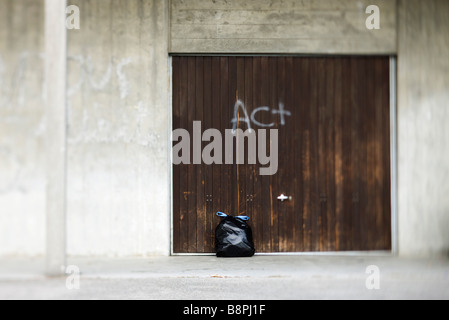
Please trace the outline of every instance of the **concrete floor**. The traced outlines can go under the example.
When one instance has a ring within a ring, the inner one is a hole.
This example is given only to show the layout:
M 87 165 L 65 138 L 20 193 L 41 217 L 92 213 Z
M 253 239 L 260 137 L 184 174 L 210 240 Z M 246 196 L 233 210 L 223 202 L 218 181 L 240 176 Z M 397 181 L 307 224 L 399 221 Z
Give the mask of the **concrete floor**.
M 77 266 L 81 272 L 79 290 L 69 290 L 66 286 L 66 277 L 52 278 L 42 276 L 44 265 L 42 260 L 24 260 L 16 259 L 0 260 L 0 299 L 128 299 L 225 300 L 230 299 L 259 300 L 338 299 L 449 299 L 449 259 L 401 259 L 392 257 L 358 256 L 341 257 L 321 256 L 257 256 L 249 259 L 218 259 L 214 257 L 164 257 L 141 259 L 69 259 L 69 264 Z M 380 290 L 369 290 L 365 287 L 368 276 L 366 272 L 367 266 L 376 265 L 380 271 Z

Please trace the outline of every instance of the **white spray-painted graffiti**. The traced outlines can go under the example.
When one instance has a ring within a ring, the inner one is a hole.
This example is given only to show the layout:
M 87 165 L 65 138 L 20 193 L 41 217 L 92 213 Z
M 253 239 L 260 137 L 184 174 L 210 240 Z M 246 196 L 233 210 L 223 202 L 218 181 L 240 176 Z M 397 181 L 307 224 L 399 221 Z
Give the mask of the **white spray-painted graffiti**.
M 96 81 L 95 76 L 99 74 L 90 56 L 85 57 L 83 56 L 69 56 L 69 62 L 72 61 L 78 64 L 80 71 L 80 76 L 77 82 L 72 85 L 68 88 L 68 96 L 70 97 L 77 93 L 86 82 L 96 91 L 102 91 L 109 85 L 112 79 L 113 72 L 114 68 L 118 79 L 119 94 L 121 99 L 126 99 L 130 93 L 130 83 L 123 69 L 132 62 L 131 58 L 125 58 L 121 59 L 116 62 L 115 59 L 111 59 L 103 76 L 99 78 L 100 80 Z
M 100 110 L 107 108 L 108 103 L 103 100 L 93 98 L 90 102 L 88 107 L 83 107 L 82 118 L 73 117 L 73 128 L 76 128 L 68 138 L 69 143 L 73 144 L 93 142 L 98 143 L 112 143 L 123 142 L 127 144 L 133 143 L 153 148 L 156 154 L 163 152 L 159 143 L 160 137 L 152 131 L 148 131 L 148 118 L 152 116 L 148 111 L 150 105 L 142 100 L 128 99 L 131 101 L 122 102 L 114 106 L 116 110 L 127 110 L 112 118 Z M 118 94 L 121 100 L 131 97 L 131 83 L 125 69 L 133 62 L 131 58 L 112 59 L 99 67 L 90 56 L 79 56 L 69 56 L 69 72 L 72 68 L 74 76 L 69 80 L 68 97 L 73 97 L 87 88 L 99 92 L 117 89 L 114 95 Z M 116 84 L 112 84 L 115 76 L 117 80 Z M 69 98 L 69 108 L 72 102 Z M 133 122 L 135 126 L 128 125 Z M 104 115 L 99 117 L 99 113 Z
M 163 153 L 163 143 L 158 143 L 162 140 L 161 136 L 150 128 L 148 118 L 152 117 L 148 110 L 148 105 L 141 101 L 134 106 L 129 106 L 125 107 L 127 111 L 122 113 L 121 116 L 113 120 L 97 116 L 98 110 L 105 107 L 98 103 L 93 103 L 92 107 L 83 109 L 82 115 L 81 119 L 76 122 L 76 130 L 73 130 L 68 138 L 69 144 L 92 143 L 117 143 L 136 144 L 141 146 L 148 147 L 152 150 L 154 150 L 153 154 L 159 154 Z M 136 123 L 136 126 L 130 126 L 129 123 Z
M 234 110 L 234 116 L 231 122 L 233 125 L 233 131 L 237 130 L 237 122 L 245 123 L 250 131 L 252 130 L 252 124 L 264 128 L 270 128 L 275 126 L 275 122 L 267 123 L 262 123 L 256 119 L 257 114 L 261 112 L 268 112 L 274 115 L 279 115 L 281 127 L 286 125 L 286 116 L 291 116 L 291 112 L 285 109 L 284 103 L 280 102 L 277 110 L 266 106 L 259 107 L 253 110 L 250 116 L 244 103 L 240 99 L 235 103 Z
M 28 95 L 28 88 L 27 82 L 37 77 L 28 77 L 26 72 L 37 72 L 41 73 L 40 77 L 44 80 L 41 84 L 41 99 L 45 91 L 44 66 L 44 57 L 43 53 L 32 53 L 25 51 L 18 55 L 18 59 L 16 64 L 7 64 L 15 69 L 13 72 L 7 73 L 3 57 L 0 55 L 0 106 L 7 106 L 16 105 L 21 106 L 25 105 Z M 76 63 L 80 71 L 79 79 L 69 86 L 67 93 L 69 98 L 80 91 L 84 83 L 89 84 L 92 89 L 96 91 L 102 91 L 110 84 L 113 77 L 114 71 L 117 77 L 119 95 L 121 99 L 126 99 L 129 95 L 131 90 L 131 86 L 125 71 L 125 67 L 132 63 L 132 59 L 128 58 L 116 59 L 112 58 L 108 65 L 106 70 L 102 75 L 95 66 L 90 56 L 69 56 L 67 61 Z M 10 81 L 6 79 L 7 75 Z
M 127 59 L 123 59 L 118 63 L 116 71 L 118 79 L 121 99 L 125 99 L 129 94 L 130 89 L 130 85 L 128 80 L 123 70 L 123 68 L 129 64 L 133 61 L 129 58 L 125 58 Z
M 42 53 L 23 51 L 15 56 L 6 54 L 0 56 L 0 126 L 5 133 L 0 138 L 0 157 L 2 164 L 0 171 L 0 195 L 9 194 L 35 192 L 30 190 L 30 181 L 36 181 L 42 164 L 40 155 L 28 150 L 39 150 L 42 144 L 42 137 L 45 131 L 45 123 L 42 90 L 44 85 L 43 64 L 44 58 Z
M 82 91 L 89 90 L 97 92 L 107 91 L 108 94 L 116 96 L 120 102 L 116 101 L 116 107 L 125 109 L 128 111 L 113 120 L 104 118 L 97 118 L 102 112 L 98 110 L 106 106 L 104 100 L 96 101 L 94 96 L 87 106 L 82 107 L 84 117 L 78 119 L 75 112 L 70 120 L 72 126 L 79 130 L 72 130 L 68 142 L 109 142 L 122 141 L 126 143 L 135 143 L 146 146 L 155 143 L 155 148 L 160 146 L 155 142 L 161 139 L 152 132 L 147 132 L 150 114 L 148 112 L 149 107 L 147 103 L 143 102 L 142 98 L 124 102 L 132 93 L 132 85 L 127 68 L 133 61 L 130 57 L 119 58 L 113 57 L 104 64 L 98 65 L 90 55 L 68 56 L 69 72 L 69 86 L 67 92 L 69 109 L 72 110 L 72 98 Z M 0 108 L 30 107 L 30 102 L 43 106 L 45 99 L 44 95 L 46 83 L 44 74 L 45 62 L 44 53 L 24 51 L 15 57 L 15 61 L 6 60 L 4 56 L 0 55 Z M 41 120 L 37 122 L 33 137 L 42 136 L 45 122 L 43 116 Z M 15 121 L 16 113 L 8 112 L 6 117 L 1 118 L 0 122 Z M 133 127 L 127 127 L 127 123 L 132 122 L 137 125 Z M 114 122 L 121 122 L 121 125 L 114 124 Z
M 35 93 L 34 87 L 41 85 L 43 90 L 44 83 L 41 81 L 37 83 L 31 83 L 31 82 L 43 77 L 43 64 L 44 58 L 42 53 L 32 53 L 25 51 L 18 55 L 17 62 L 16 63 L 9 61 L 6 66 L 3 59 L 0 55 L 0 106 L 12 107 L 13 105 L 21 107 L 25 105 L 27 98 L 34 101 L 38 97 L 30 96 L 30 89 Z M 26 72 L 31 72 L 33 76 L 29 76 Z M 8 67 L 9 70 L 5 69 Z

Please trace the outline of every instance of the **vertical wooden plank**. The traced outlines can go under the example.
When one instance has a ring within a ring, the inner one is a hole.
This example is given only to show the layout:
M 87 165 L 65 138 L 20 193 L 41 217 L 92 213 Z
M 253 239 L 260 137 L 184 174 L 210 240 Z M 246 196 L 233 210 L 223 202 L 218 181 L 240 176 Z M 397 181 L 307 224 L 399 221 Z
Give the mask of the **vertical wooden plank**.
M 293 117 L 288 117 L 284 115 L 273 114 L 273 120 L 278 124 L 279 136 L 279 154 L 284 155 L 288 154 L 288 156 L 279 156 L 278 163 L 278 173 L 272 177 L 273 185 L 276 186 L 272 201 L 277 205 L 273 206 L 278 209 L 274 218 L 277 222 L 279 237 L 279 241 L 274 241 L 273 244 L 276 251 L 283 252 L 290 252 L 294 251 L 294 234 L 296 227 L 294 222 L 295 216 L 294 187 L 296 174 L 291 174 L 294 170 L 294 148 L 292 138 L 291 130 L 294 130 Z M 281 103 L 285 109 L 291 110 L 291 106 L 286 99 L 287 84 L 285 64 L 287 59 L 280 57 L 273 60 L 274 67 L 272 79 L 275 92 L 271 104 L 271 108 L 279 111 Z M 281 202 L 276 199 L 281 193 L 292 197 L 292 201 Z M 281 123 L 281 116 L 285 116 L 285 120 L 284 124 Z
M 377 82 L 381 84 L 382 90 L 382 102 L 381 100 L 383 114 L 382 115 L 382 129 L 383 135 L 382 150 L 383 158 L 382 165 L 384 169 L 383 183 L 383 210 L 382 218 L 380 222 L 379 221 L 383 236 L 382 244 L 381 248 L 385 250 L 392 250 L 392 221 L 391 182 L 391 147 L 390 108 L 390 89 L 392 85 L 390 82 L 390 64 L 389 57 L 384 57 L 382 60 L 383 69 L 382 78 Z
M 257 222 L 255 205 L 256 201 L 254 184 L 257 165 L 247 165 L 246 181 L 247 205 L 247 214 L 250 218 L 250 226 L 252 226 L 253 231 L 253 235 L 255 243 L 257 243 L 258 239 L 255 239 L 259 236 L 255 233 Z M 253 57 L 244 57 L 244 81 L 245 95 L 243 101 L 249 109 L 254 110 L 255 106 L 253 100 L 254 93 L 253 70 Z M 255 249 L 258 250 L 257 244 Z
M 189 189 L 188 170 L 188 165 L 181 165 L 179 169 L 180 177 L 180 191 L 179 195 L 180 199 L 180 241 L 181 249 L 183 253 L 189 252 L 188 244 L 189 244 L 188 214 L 189 200 L 188 193 Z M 180 128 L 188 130 L 188 104 L 187 102 L 188 90 L 187 86 L 188 82 L 188 57 L 180 57 L 180 88 L 179 92 L 180 98 L 180 108 L 179 112 L 180 120 Z
M 376 131 L 377 120 L 375 104 L 374 92 L 376 84 L 374 81 L 374 64 L 375 58 L 371 57 L 364 57 L 362 61 L 365 71 L 363 75 L 365 86 L 364 85 L 365 94 L 363 100 L 365 107 L 361 109 L 361 122 L 367 124 L 363 126 L 366 131 L 366 138 L 365 142 L 366 150 L 366 161 L 365 165 L 366 179 L 365 191 L 366 201 L 362 207 L 361 218 L 361 228 L 362 248 L 367 248 L 364 250 L 374 250 L 375 246 L 376 218 L 378 207 L 379 194 L 376 181 L 376 172 L 378 169 L 376 158 L 376 146 L 377 142 Z
M 382 181 L 384 169 L 382 165 L 382 154 L 383 134 L 381 130 L 383 129 L 382 122 L 382 117 L 383 113 L 381 104 L 378 102 L 382 100 L 382 85 L 376 81 L 382 71 L 381 57 L 374 57 L 370 59 L 369 68 L 369 75 L 372 87 L 368 87 L 372 98 L 372 105 L 374 117 L 373 121 L 374 125 L 372 135 L 372 140 L 373 142 L 371 147 L 372 161 L 374 165 L 371 169 L 372 181 L 372 189 L 371 193 L 373 197 L 373 214 L 370 218 L 370 237 L 368 240 L 370 248 L 373 250 L 380 247 L 379 243 L 380 243 L 383 237 L 381 235 L 382 230 L 378 226 L 382 217 L 383 205 L 383 181 Z M 369 100 L 369 95 L 366 96 Z
M 259 163 L 255 166 L 254 179 L 254 200 L 253 213 L 254 217 L 253 222 L 253 230 L 254 240 L 256 247 L 259 252 L 266 252 L 266 247 L 264 242 L 263 217 L 264 217 L 263 210 L 263 197 L 265 196 L 262 191 L 262 178 L 259 174 L 260 165 Z M 252 69 L 253 96 L 252 100 L 254 108 L 256 108 L 256 106 L 260 106 L 261 84 L 262 71 L 261 68 L 261 57 L 253 57 L 252 62 L 253 62 Z
M 366 130 L 366 140 L 363 142 L 366 147 L 366 161 L 365 166 L 366 178 L 366 182 L 363 187 L 366 193 L 365 196 L 366 201 L 361 204 L 360 225 L 362 241 L 362 248 L 366 248 L 370 250 L 374 250 L 376 246 L 376 217 L 379 211 L 380 199 L 379 189 L 376 180 L 376 173 L 379 169 L 377 159 L 376 153 L 378 141 L 376 134 L 376 126 L 381 123 L 378 120 L 378 113 L 376 109 L 374 89 L 381 84 L 376 84 L 375 79 L 375 64 L 376 58 L 366 57 L 359 63 L 365 67 L 360 69 L 365 71 L 361 76 L 365 79 L 364 86 L 360 86 L 364 91 L 364 97 L 360 99 L 360 103 L 364 102 L 363 107 L 360 107 L 361 111 L 361 119 L 360 128 Z
M 229 99 L 229 57 L 220 57 L 220 76 L 221 80 L 220 93 L 220 105 L 221 119 L 220 126 L 223 137 L 225 137 L 225 130 L 231 128 L 229 122 L 231 121 L 233 114 L 233 108 L 230 107 L 232 103 Z M 230 181 L 230 166 L 232 170 L 232 166 L 229 165 L 224 164 L 220 166 L 221 172 L 221 181 L 222 185 L 221 189 L 221 193 L 219 196 L 222 200 L 222 209 L 219 210 L 229 214 L 233 214 L 232 209 L 232 195 L 230 192 L 231 184 L 236 181 Z M 225 154 L 224 143 L 223 144 L 223 155 Z
M 363 58 L 353 57 L 351 61 L 353 67 L 352 72 L 351 90 L 352 98 L 352 152 L 351 163 L 353 178 L 353 194 L 355 194 L 355 198 L 353 202 L 354 209 L 352 218 L 353 234 L 353 245 L 352 250 L 362 250 L 365 244 L 364 237 L 367 233 L 363 226 L 364 213 L 367 209 L 366 205 L 368 200 L 367 195 L 367 140 L 367 123 L 365 123 L 367 109 L 361 110 L 364 107 L 366 91 L 366 78 L 365 80 L 366 67 Z
M 334 143 L 335 129 L 335 100 L 336 94 L 334 85 L 335 73 L 335 58 L 327 58 L 325 66 L 326 70 L 325 99 L 325 110 L 326 114 L 325 119 L 325 135 L 323 139 L 326 146 L 325 150 L 326 186 L 325 190 L 326 194 L 326 232 L 327 240 L 324 246 L 326 251 L 336 251 L 335 218 L 335 156 L 335 147 Z
M 335 111 L 334 124 L 334 143 L 335 147 L 334 152 L 334 158 L 335 174 L 334 178 L 335 182 L 335 226 L 336 238 L 335 251 L 343 251 L 345 243 L 344 238 L 345 234 L 344 229 L 344 222 L 343 218 L 344 210 L 344 177 L 343 162 L 344 156 L 343 147 L 344 143 L 343 134 L 344 130 L 343 125 L 343 97 L 342 82 L 344 81 L 343 76 L 343 70 L 344 60 L 340 58 L 335 58 L 335 66 L 334 83 L 335 93 L 334 100 L 335 106 L 334 113 Z
M 319 127 L 318 123 L 319 119 L 319 105 L 320 69 L 320 64 L 323 58 L 311 58 L 311 65 L 310 73 L 311 79 L 311 106 L 309 118 L 311 124 L 310 131 L 310 144 L 309 146 L 310 150 L 311 198 L 312 230 L 312 251 L 320 251 L 321 221 L 320 195 L 319 184 L 320 183 L 319 176 Z
M 352 182 L 353 180 L 351 160 L 352 156 L 352 108 L 351 85 L 351 77 L 352 69 L 351 58 L 343 58 L 342 79 L 341 78 L 342 89 L 342 96 L 343 120 L 342 118 L 343 143 L 342 147 L 343 152 L 343 211 L 339 219 L 342 231 L 340 235 L 341 251 L 348 251 L 352 249 L 353 238 L 352 233 L 352 216 L 354 212 L 353 207 L 353 202 L 355 198 L 353 192 Z
M 211 68 L 212 104 L 212 127 L 220 131 L 224 138 L 224 132 L 222 129 L 222 121 L 220 97 L 221 97 L 221 78 L 220 57 L 211 57 Z M 224 201 L 222 191 L 222 182 L 221 169 L 223 165 L 217 164 L 212 165 L 213 183 L 213 213 L 227 210 L 223 206 Z M 219 221 L 219 218 L 214 218 L 214 226 L 218 225 Z M 215 227 L 212 229 L 215 230 Z
M 307 60 L 303 58 L 293 58 L 289 57 L 285 59 L 285 71 L 286 93 L 285 104 L 292 114 L 288 123 L 289 133 L 288 137 L 293 155 L 290 160 L 289 165 L 292 171 L 290 175 L 294 174 L 293 185 L 290 183 L 293 189 L 293 208 L 291 208 L 294 218 L 292 219 L 295 227 L 293 234 L 293 244 L 289 249 L 294 252 L 304 252 L 303 210 L 304 206 L 304 177 L 302 155 L 304 146 L 302 137 L 305 130 L 304 112 L 303 111 L 308 104 L 307 98 L 306 85 L 308 83 L 305 65 Z
M 204 253 L 210 253 L 214 252 L 214 226 L 216 223 L 215 215 L 213 205 L 213 198 L 211 197 L 213 194 L 213 165 L 203 165 L 205 174 L 205 191 L 206 203 L 204 241 Z M 204 57 L 203 75 L 204 79 L 203 83 L 204 103 L 203 107 L 204 112 L 203 117 L 203 130 L 205 130 L 213 128 L 212 121 L 213 114 L 212 95 L 212 57 Z
M 371 245 L 373 216 L 375 215 L 375 207 L 376 191 L 374 187 L 374 177 L 373 175 L 375 167 L 374 148 L 375 142 L 373 133 L 375 129 L 375 112 L 373 102 L 373 75 L 370 69 L 370 63 L 372 58 L 368 57 L 358 58 L 358 67 L 359 71 L 358 76 L 361 82 L 357 85 L 354 81 L 354 87 L 357 87 L 359 92 L 358 96 L 359 124 L 358 122 L 359 134 L 360 157 L 359 166 L 359 188 L 360 192 L 359 213 L 359 226 L 355 228 L 355 231 L 360 230 L 359 235 L 360 243 L 358 249 L 367 248 Z
M 301 128 L 303 128 L 303 132 L 301 133 L 302 145 L 302 155 L 301 160 L 302 164 L 303 190 L 304 190 L 303 201 L 303 236 L 304 234 L 303 245 L 304 251 L 308 252 L 312 251 L 312 228 L 313 222 L 311 181 L 312 177 L 311 172 L 312 168 L 311 161 L 311 132 L 310 117 L 312 108 L 311 99 L 311 72 L 312 58 L 304 58 L 301 64 L 302 66 L 302 85 L 300 89 L 303 101 L 305 102 L 300 114 Z
M 272 237 L 271 218 L 271 200 L 273 197 L 270 181 L 271 176 L 260 176 L 261 186 L 261 205 L 263 221 L 263 250 L 266 252 L 272 252 L 272 245 L 271 241 Z M 260 78 L 256 80 L 260 83 L 260 88 L 261 88 L 258 106 L 265 106 L 269 105 L 269 89 L 269 80 L 267 76 L 269 73 L 269 57 L 260 57 Z M 271 117 L 266 112 L 261 115 L 262 123 L 268 123 Z M 270 148 L 270 139 L 267 133 L 267 142 L 266 149 L 268 154 Z
M 375 99 L 376 117 L 376 164 L 378 168 L 376 171 L 376 182 L 379 193 L 379 203 L 376 212 L 376 218 L 375 222 L 376 228 L 375 242 L 376 240 L 375 250 L 391 250 L 391 175 L 390 143 L 390 97 L 389 57 L 378 57 L 375 61 L 375 70 L 374 75 L 375 91 L 374 95 Z
M 318 133 L 318 170 L 319 206 L 318 219 L 319 241 L 319 251 L 324 251 L 328 242 L 327 235 L 327 211 L 328 197 L 326 185 L 327 185 L 326 174 L 327 170 L 326 165 L 327 150 L 326 145 L 326 120 L 327 114 L 326 95 L 331 94 L 326 91 L 326 73 L 327 73 L 325 61 L 326 58 L 317 58 L 317 71 L 316 76 L 318 77 L 317 84 L 317 102 L 318 120 L 316 124 Z
M 247 194 L 246 177 L 248 173 L 248 156 L 249 146 L 247 142 L 244 149 L 245 151 L 245 165 L 236 166 L 237 172 L 238 190 L 237 188 L 238 204 L 236 214 L 243 215 L 247 215 Z M 236 60 L 236 89 L 238 93 L 238 99 L 245 103 L 246 98 L 245 81 L 245 57 L 238 57 Z M 245 132 L 248 128 L 247 124 L 243 123 L 240 128 Z M 251 110 L 251 106 L 245 104 L 246 108 L 249 113 Z
M 196 190 L 196 214 L 197 218 L 196 221 L 197 239 L 196 248 L 197 246 L 196 252 L 201 253 L 205 253 L 205 240 L 206 218 L 205 184 L 205 166 L 201 165 L 195 165 L 196 177 L 196 186 L 191 187 Z M 204 67 L 203 65 L 204 57 L 195 57 L 195 98 L 196 102 L 195 115 L 194 121 L 201 121 L 202 127 L 201 136 L 204 129 Z M 201 153 L 203 149 L 201 142 Z
M 288 240 L 288 232 L 292 228 L 285 228 L 285 218 L 287 218 L 287 207 L 277 201 L 277 196 L 282 192 L 287 193 L 283 188 L 287 188 L 287 184 L 282 184 L 283 177 L 283 173 L 288 170 L 285 165 L 284 157 L 279 157 L 278 162 L 278 166 L 284 169 L 279 171 L 276 175 L 269 176 L 267 180 L 270 186 L 270 196 L 268 204 L 271 212 L 270 222 L 271 238 L 271 252 L 281 252 L 285 250 Z M 269 57 L 267 60 L 267 73 L 264 73 L 268 81 L 268 96 L 265 105 L 274 110 L 278 109 L 279 102 L 278 85 L 280 81 L 278 77 L 277 68 L 278 70 L 277 61 L 282 58 L 274 57 Z M 276 127 L 270 129 L 278 129 L 278 146 L 281 154 L 283 154 L 282 150 L 285 150 L 285 132 L 276 114 L 268 113 L 264 116 L 268 119 L 264 123 L 276 122 Z M 268 134 L 270 128 L 265 128 Z
M 228 194 L 229 210 L 229 214 L 238 215 L 240 201 L 239 192 L 239 182 L 237 174 L 239 168 L 236 161 L 238 149 L 237 146 L 238 142 L 237 138 L 234 142 L 234 161 L 232 165 L 226 165 L 225 168 L 226 181 L 228 181 Z M 226 129 L 232 129 L 232 125 L 231 121 L 234 116 L 234 107 L 237 101 L 237 73 L 236 56 L 232 57 L 228 57 L 228 80 L 229 78 L 228 87 L 228 103 L 226 106 L 227 114 L 225 123 L 226 125 Z
M 181 193 L 180 184 L 180 165 L 173 165 L 173 218 L 172 216 L 173 224 L 173 249 L 174 253 L 179 253 L 182 251 L 180 241 L 180 214 L 181 208 L 179 194 Z M 179 57 L 172 57 L 172 65 L 173 73 L 172 77 L 173 99 L 172 107 L 173 109 L 172 113 L 173 117 L 172 121 L 174 130 L 181 128 L 180 97 L 181 77 L 180 72 L 181 66 Z
M 188 203 L 187 215 L 188 227 L 188 253 L 195 253 L 197 250 L 197 196 L 197 166 L 192 164 L 188 165 L 188 187 L 187 191 Z M 188 129 L 191 139 L 191 157 L 193 160 L 193 141 L 194 137 L 193 130 L 193 121 L 195 120 L 196 110 L 196 57 L 188 57 L 188 77 L 187 84 L 188 90 L 187 99 Z

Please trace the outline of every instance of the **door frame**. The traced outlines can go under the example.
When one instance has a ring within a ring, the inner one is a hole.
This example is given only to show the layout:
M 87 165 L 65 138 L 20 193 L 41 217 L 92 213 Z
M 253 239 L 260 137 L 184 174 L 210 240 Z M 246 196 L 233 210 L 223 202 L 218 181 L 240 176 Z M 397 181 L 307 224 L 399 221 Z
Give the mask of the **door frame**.
M 301 252 L 279 253 L 256 253 L 256 256 L 398 256 L 398 152 L 397 109 L 397 55 L 390 55 L 390 147 L 391 197 L 391 235 L 392 247 L 391 251 L 356 251 L 334 252 Z M 309 55 L 255 54 L 170 54 L 168 60 L 170 88 L 169 91 L 168 112 L 169 116 L 168 123 L 168 140 L 169 178 L 169 199 L 170 233 L 170 256 L 214 256 L 214 253 L 174 253 L 174 249 L 173 210 L 174 206 L 173 202 L 174 196 L 173 191 L 173 155 L 172 151 L 173 147 L 172 137 L 173 127 L 173 71 L 172 58 L 176 56 L 190 56 L 201 57 L 207 56 L 224 57 L 228 56 L 237 57 L 258 57 L 262 56 L 273 57 L 321 57 L 319 56 L 329 57 L 342 56 L 340 55 Z

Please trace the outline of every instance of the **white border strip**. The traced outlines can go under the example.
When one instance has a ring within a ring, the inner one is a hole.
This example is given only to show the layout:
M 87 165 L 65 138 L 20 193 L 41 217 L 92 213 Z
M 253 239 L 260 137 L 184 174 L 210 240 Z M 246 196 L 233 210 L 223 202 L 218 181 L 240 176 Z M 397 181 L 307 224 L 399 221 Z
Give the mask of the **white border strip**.
M 169 100 L 168 104 L 169 108 L 168 115 L 169 113 L 168 126 L 168 143 L 169 175 L 169 194 L 170 232 L 170 248 L 169 255 L 174 256 L 174 246 L 173 242 L 174 238 L 173 217 L 173 209 L 174 205 L 173 201 L 174 197 L 173 179 L 173 154 L 172 150 L 173 146 L 172 140 L 173 124 L 173 75 L 172 56 L 170 55 L 168 60 L 169 78 Z
M 391 233 L 392 237 L 392 252 L 395 256 L 399 254 L 398 241 L 398 156 L 397 149 L 398 145 L 397 134 L 397 65 L 395 57 L 391 57 L 390 60 L 390 140 L 391 174 L 391 209 L 392 229 Z

